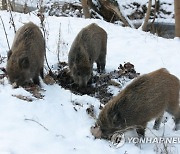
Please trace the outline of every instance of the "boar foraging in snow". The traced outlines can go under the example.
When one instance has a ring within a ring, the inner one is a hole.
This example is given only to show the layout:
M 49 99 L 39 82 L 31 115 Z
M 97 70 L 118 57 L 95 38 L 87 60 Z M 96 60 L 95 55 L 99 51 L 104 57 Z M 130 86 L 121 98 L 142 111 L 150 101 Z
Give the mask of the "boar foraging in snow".
M 105 70 L 106 59 L 107 37 L 107 33 L 100 27 L 97 24 L 93 23 L 86 27 L 81 30 L 76 37 L 73 43 L 69 52 L 68 59 L 68 64 L 70 69 L 71 75 L 75 83 L 82 87 L 87 85 L 87 83 L 91 77 L 92 73 L 93 63 L 96 62 L 97 66 L 98 72 L 101 72 Z
M 140 138 L 144 136 L 146 126 L 149 121 L 156 118 L 153 128 L 158 130 L 159 128 L 164 111 L 167 111 L 175 117 L 175 130 L 180 130 L 180 114 L 179 99 L 180 83 L 178 78 L 168 72 L 166 69 L 163 68 L 141 76 L 136 79 L 131 83 L 115 97 L 107 103 L 100 113 L 96 123 L 96 127 L 91 127 L 91 133 L 97 138 L 101 138 L 110 139 L 114 133 L 119 132 L 123 132 L 130 128 L 136 128 L 138 134 Z
M 39 74 L 43 79 L 43 67 L 44 63 L 45 47 L 45 41 L 42 34 L 41 30 L 39 29 L 37 25 L 36 25 L 31 22 L 24 24 L 21 28 L 18 29 L 18 30 L 15 35 L 15 36 L 11 49 L 8 53 L 8 59 L 6 68 L 9 79 L 11 83 L 16 85 L 18 86 L 22 86 L 31 79 L 33 80 L 34 84 L 40 84 L 39 81 Z

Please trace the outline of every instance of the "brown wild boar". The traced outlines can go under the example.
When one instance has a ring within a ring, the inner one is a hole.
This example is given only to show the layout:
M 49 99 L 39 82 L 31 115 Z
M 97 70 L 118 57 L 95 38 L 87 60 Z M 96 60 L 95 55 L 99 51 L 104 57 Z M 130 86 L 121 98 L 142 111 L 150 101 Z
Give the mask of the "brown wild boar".
M 44 54 L 45 56 L 45 41 L 43 37 L 42 33 L 38 26 L 31 22 L 24 24 L 21 28 L 18 29 L 18 30 L 15 35 L 15 36 L 11 49 L 8 53 L 8 59 L 6 69 L 10 82 L 13 84 L 15 83 L 18 86 L 22 86 L 24 85 L 32 79 L 34 83 L 39 85 L 39 74 L 43 79 Z
M 175 130 L 179 130 L 180 114 L 179 99 L 180 83 L 178 78 L 171 74 L 170 74 L 166 69 L 162 68 L 155 71 L 141 76 L 136 79 L 131 83 L 115 97 L 107 103 L 100 113 L 96 123 L 95 127 L 91 127 L 91 133 L 97 138 L 101 138 L 110 139 L 114 133 L 119 132 L 123 132 L 130 128 L 136 128 L 138 134 L 140 138 L 144 136 L 146 126 L 149 121 L 155 118 L 154 129 L 159 129 L 159 128 L 164 111 L 167 111 L 175 117 Z
M 107 34 L 105 30 L 104 30 L 96 24 L 92 23 L 80 31 L 73 42 L 68 56 L 68 64 L 70 69 L 71 75 L 75 83 L 82 87 L 82 86 L 86 86 L 92 74 L 93 63 L 96 62 L 97 66 L 98 72 L 101 72 L 105 70 L 106 59 L 107 39 Z

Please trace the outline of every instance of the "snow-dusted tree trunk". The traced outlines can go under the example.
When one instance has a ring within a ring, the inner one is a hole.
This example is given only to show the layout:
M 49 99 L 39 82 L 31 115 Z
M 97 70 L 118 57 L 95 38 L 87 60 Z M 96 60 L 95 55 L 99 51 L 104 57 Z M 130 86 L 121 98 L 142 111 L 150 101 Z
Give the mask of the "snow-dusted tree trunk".
M 142 26 L 142 30 L 145 31 L 147 30 L 147 27 L 150 15 L 151 12 L 152 0 L 149 0 L 148 5 L 147 11 L 146 14 L 143 25 Z
M 174 0 L 174 4 L 175 16 L 175 35 L 176 37 L 180 37 L 180 0 Z
M 87 1 L 88 2 L 87 0 L 81 0 L 82 7 L 83 9 L 83 13 L 85 17 L 86 18 L 90 18 L 91 16 L 89 10 L 88 5 Z

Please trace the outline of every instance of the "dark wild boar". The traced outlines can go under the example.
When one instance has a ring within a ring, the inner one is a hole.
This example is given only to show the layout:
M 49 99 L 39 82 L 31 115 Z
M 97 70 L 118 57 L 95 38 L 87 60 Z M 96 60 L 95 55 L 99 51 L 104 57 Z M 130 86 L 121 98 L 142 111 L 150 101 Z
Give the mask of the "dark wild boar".
M 97 138 L 101 138 L 110 139 L 114 133 L 119 132 L 123 132 L 130 128 L 136 128 L 137 134 L 138 132 L 139 137 L 144 137 L 145 129 L 147 124 L 150 120 L 155 119 L 154 128 L 158 130 L 159 128 L 164 111 L 167 111 L 175 117 L 175 130 L 179 130 L 180 114 L 179 99 L 180 83 L 178 78 L 168 72 L 166 69 L 163 68 L 141 76 L 136 79 L 131 83 L 115 97 L 107 103 L 100 113 L 96 123 L 96 127 L 91 127 L 91 133 Z
M 18 86 L 22 86 L 24 85 L 32 79 L 34 83 L 39 85 L 39 74 L 43 79 L 44 54 L 45 56 L 45 41 L 42 34 L 41 30 L 39 29 L 37 25 L 36 25 L 31 22 L 24 24 L 21 28 L 18 29 L 18 30 L 15 35 L 15 36 L 11 49 L 8 53 L 8 59 L 6 68 L 8 76 L 9 79 L 11 83 L 16 85 Z
M 82 87 L 87 85 L 87 83 L 91 77 L 92 73 L 93 63 L 96 62 L 97 66 L 98 72 L 101 72 L 105 70 L 106 59 L 107 41 L 107 34 L 105 30 L 104 30 L 96 24 L 92 23 L 80 31 L 73 42 L 68 56 L 68 64 L 70 69 L 71 75 L 75 83 Z

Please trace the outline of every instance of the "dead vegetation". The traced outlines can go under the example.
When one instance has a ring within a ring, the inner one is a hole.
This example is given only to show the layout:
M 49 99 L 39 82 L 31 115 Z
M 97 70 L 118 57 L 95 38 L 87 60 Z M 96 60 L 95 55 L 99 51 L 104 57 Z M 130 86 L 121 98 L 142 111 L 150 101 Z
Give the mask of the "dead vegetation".
M 0 80 L 4 78 L 6 75 L 6 71 L 4 67 L 0 67 L 0 72 L 1 70 L 0 75 Z M 7 57 L 4 57 L 0 55 L 0 64 L 4 63 L 6 58 Z M 1 81 L 0 83 L 2 83 Z
M 12 96 L 17 98 L 28 102 L 32 102 L 34 99 L 30 97 L 21 95 L 12 95 Z
M 71 78 L 69 70 L 66 62 L 62 62 L 60 63 L 59 64 L 59 68 L 53 73 L 54 74 L 50 73 L 47 75 L 50 76 L 61 86 L 66 89 L 68 89 L 73 93 L 78 95 L 82 95 L 86 94 L 93 97 L 97 98 L 102 102 L 100 103 L 105 104 L 113 97 L 113 93 L 110 89 L 110 86 L 116 87 L 120 90 L 124 85 L 125 83 L 139 75 L 139 73 L 136 73 L 135 68 L 134 70 L 134 65 L 128 62 L 123 65 L 121 63 L 118 68 L 118 69 L 113 71 L 101 74 L 97 73 L 97 71 L 95 70 L 93 71 L 93 75 L 87 85 L 87 87 L 81 88 L 76 84 L 74 83 L 72 78 Z
M 34 84 L 30 82 L 25 85 L 27 86 L 23 86 L 24 89 L 32 94 L 32 97 L 20 95 L 12 95 L 12 96 L 25 101 L 31 102 L 35 100 L 35 98 L 38 99 L 43 99 L 44 95 L 42 94 L 45 90 L 40 87 L 39 86 Z M 7 73 L 6 75 L 6 71 L 4 67 L 1 67 L 0 69 L 2 73 L 0 73 L 0 84 L 4 84 L 4 78 L 7 77 L 8 79 Z M 16 86 L 12 85 L 13 88 L 17 88 Z
M 91 117 L 95 119 L 96 119 L 96 115 L 95 110 L 93 105 L 92 104 L 86 109 L 86 113 Z
M 46 84 L 53 85 L 51 84 L 57 83 L 65 89 L 68 89 L 73 93 L 77 95 L 82 95 L 86 94 L 93 97 L 98 98 L 102 104 L 105 104 L 113 97 L 114 93 L 110 87 L 116 87 L 120 91 L 124 84 L 130 80 L 138 76 L 140 74 L 135 71 L 134 65 L 129 62 L 122 64 L 121 63 L 117 69 L 110 72 L 102 73 L 104 74 L 97 73 L 97 70 L 93 70 L 93 75 L 85 88 L 81 88 L 77 85 L 74 82 L 70 75 L 68 64 L 65 62 L 60 62 L 58 66 L 58 69 L 52 72 L 52 71 L 45 76 L 44 81 Z M 18 95 L 14 95 L 14 97 L 30 102 L 34 101 L 36 99 L 32 98 L 34 97 L 37 99 L 43 99 L 44 95 L 42 94 L 45 90 L 38 86 L 33 84 L 34 83 L 28 83 L 27 85 L 23 87 L 25 90 L 31 93 L 33 97 L 31 98 L 24 96 Z M 5 68 L 0 68 L 1 71 L 0 78 L 2 80 L 6 77 L 7 77 Z M 0 63 L 4 62 L 5 57 L 0 57 Z M 90 115 L 91 113 L 92 107 L 90 107 L 87 111 Z

